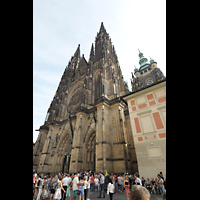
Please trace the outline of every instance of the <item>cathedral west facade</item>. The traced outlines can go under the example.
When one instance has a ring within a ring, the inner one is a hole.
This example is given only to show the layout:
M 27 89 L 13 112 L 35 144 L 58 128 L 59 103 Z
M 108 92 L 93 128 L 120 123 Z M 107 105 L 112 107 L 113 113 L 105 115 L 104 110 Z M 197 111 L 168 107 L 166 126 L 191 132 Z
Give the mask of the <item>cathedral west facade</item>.
M 89 169 L 99 171 L 107 170 L 109 172 L 121 173 L 127 171 L 132 172 L 137 171 L 137 164 L 131 128 L 126 102 L 123 100 L 122 96 L 129 93 L 128 87 L 123 78 L 122 72 L 120 68 L 117 55 L 114 47 L 111 43 L 111 39 L 102 22 L 100 30 L 95 39 L 95 46 L 91 46 L 90 56 L 88 62 L 85 58 L 84 55 L 80 56 L 80 44 L 69 62 L 64 72 L 55 95 L 48 110 L 45 123 L 39 129 L 39 135 L 34 148 L 33 157 L 33 168 L 40 172 L 46 172 L 55 173 L 68 170 L 71 173 L 76 172 L 81 169 Z
M 92 43 L 88 62 L 83 55 L 80 55 L 80 46 L 79 44 L 74 54 L 68 64 L 63 74 L 57 90 L 48 110 L 45 122 L 39 129 L 39 134 L 33 150 L 33 167 L 37 172 L 50 173 L 54 174 L 62 171 L 66 172 L 68 169 L 71 174 L 80 170 L 80 169 L 100 171 L 104 172 L 106 169 L 108 173 L 122 173 L 126 172 L 133 173 L 138 171 L 138 165 L 135 148 L 134 139 L 132 132 L 131 123 L 127 102 L 122 97 L 127 96 L 130 92 L 126 83 L 123 78 L 122 72 L 120 68 L 117 55 L 114 47 L 111 43 L 111 39 L 102 22 L 101 27 L 95 39 L 95 47 Z M 146 60 L 143 58 L 143 54 L 139 54 L 141 62 L 142 68 L 135 70 L 136 79 L 132 74 L 132 90 L 135 91 L 143 87 L 152 81 L 160 81 L 154 77 L 158 76 L 162 80 L 164 76 L 153 65 L 155 62 L 151 59 L 150 63 L 145 65 Z M 148 80 L 144 79 L 144 75 L 141 74 L 142 70 L 147 70 L 146 74 L 150 74 Z

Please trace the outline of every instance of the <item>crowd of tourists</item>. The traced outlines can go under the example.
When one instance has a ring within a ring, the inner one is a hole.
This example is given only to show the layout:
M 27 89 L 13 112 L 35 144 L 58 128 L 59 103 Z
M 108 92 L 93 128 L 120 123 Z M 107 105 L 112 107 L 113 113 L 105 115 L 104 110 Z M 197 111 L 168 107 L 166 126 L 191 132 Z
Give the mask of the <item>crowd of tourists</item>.
M 87 171 L 79 170 L 81 172 L 72 174 L 66 173 L 59 173 L 58 175 L 52 176 L 49 174 L 46 175 L 34 173 L 33 176 L 33 200 L 43 199 L 58 200 L 58 199 L 65 200 L 90 200 L 90 193 L 94 192 L 96 198 L 105 198 L 105 194 L 107 193 L 111 200 L 113 200 L 113 196 L 114 194 L 118 195 L 119 193 L 126 192 L 126 199 L 129 200 L 129 195 L 131 192 L 131 200 L 134 200 L 138 190 L 143 190 L 148 192 L 150 200 L 150 194 L 161 194 L 164 200 L 166 193 L 166 176 L 164 179 L 162 172 L 159 173 L 155 179 L 153 178 L 145 180 L 143 176 L 141 180 L 137 172 L 132 175 L 127 173 L 121 174 L 108 174 L 107 172 L 105 174 L 101 172 L 97 173 L 92 171 Z M 138 196 L 142 194 L 142 192 L 138 192 Z M 136 192 L 132 196 L 133 190 Z M 141 188 L 138 186 L 140 184 Z

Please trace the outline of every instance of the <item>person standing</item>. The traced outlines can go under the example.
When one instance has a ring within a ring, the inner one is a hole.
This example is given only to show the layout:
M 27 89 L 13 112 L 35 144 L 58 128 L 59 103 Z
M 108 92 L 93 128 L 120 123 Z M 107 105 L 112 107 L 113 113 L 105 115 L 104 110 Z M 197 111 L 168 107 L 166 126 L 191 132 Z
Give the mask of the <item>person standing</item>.
M 47 178 L 48 177 L 44 176 L 44 181 L 43 186 L 44 184 L 43 189 L 44 192 L 43 193 L 43 199 L 47 198 L 48 196 L 48 187 Z
M 38 183 L 39 176 L 37 175 L 35 178 L 35 188 L 34 195 L 34 199 L 36 199 L 39 188 Z
M 35 180 L 35 175 L 33 175 L 33 197 L 34 195 L 35 182 L 36 178 Z
M 119 193 L 118 184 L 118 178 L 115 174 L 114 176 L 115 180 L 115 194 L 118 194 Z
M 50 186 L 51 180 L 51 176 L 49 175 L 47 175 L 47 193 L 46 198 L 49 198 L 50 196 L 50 190 L 51 184 Z
M 94 191 L 94 173 L 90 173 L 92 174 L 90 178 L 90 192 L 93 191 Z
M 107 188 L 107 195 L 109 192 L 110 200 L 113 200 L 114 189 L 114 185 L 110 177 Z
M 120 192 L 122 192 L 122 186 L 123 188 L 122 183 L 122 178 L 120 174 L 118 177 L 118 187 Z
M 104 188 L 105 178 L 103 174 L 103 172 L 100 176 L 100 191 L 99 198 L 101 198 L 101 192 L 103 189 L 103 198 L 105 198 L 105 189 Z
M 61 182 L 62 178 L 60 175 L 58 182 L 58 184 L 54 197 L 54 199 L 57 200 L 62 198 L 61 193 L 61 188 L 64 192 L 65 194 L 66 192 L 62 185 L 62 180 Z
M 67 200 L 68 196 L 69 198 L 69 200 L 70 200 L 70 198 L 71 194 L 70 196 L 71 190 L 70 192 L 71 188 L 71 186 L 70 188 L 72 181 L 72 177 L 71 179 L 70 174 L 68 174 L 67 177 L 68 177 L 67 182 L 67 189 L 66 196 L 65 200 Z
M 128 177 L 126 174 L 123 184 L 125 188 L 125 192 L 126 194 L 127 200 L 129 200 L 130 189 L 129 188 L 130 186 Z
M 57 187 L 58 181 L 58 175 L 55 175 L 53 179 L 51 180 L 50 187 L 51 188 L 50 191 L 50 200 L 54 199 L 55 191 Z
M 131 173 L 129 176 L 128 174 L 129 184 L 129 189 L 130 191 L 133 184 L 133 175 Z
M 33 177 L 33 197 L 34 195 L 35 190 L 36 178 L 37 174 L 34 174 Z
M 155 179 L 155 185 L 156 193 L 159 194 L 160 193 L 158 187 L 158 182 L 156 177 Z
M 106 173 L 104 186 L 107 191 L 107 186 L 109 182 L 110 177 L 109 172 L 108 174 L 106 169 Z
M 87 187 L 88 183 L 87 180 L 87 176 L 84 176 L 83 180 L 85 181 L 84 184 L 84 200 L 87 200 L 87 194 L 88 188 Z
M 98 192 L 99 194 L 99 180 L 97 175 L 96 175 L 94 180 L 95 186 L 95 196 L 96 194 L 95 198 L 99 197 Z
M 76 200 L 77 196 L 78 186 L 77 184 L 79 183 L 79 174 L 75 175 L 75 176 L 72 182 L 73 192 L 74 190 L 74 195 L 71 200 Z
M 158 179 L 158 188 L 161 194 L 163 193 L 165 189 L 164 186 L 164 180 L 161 178 L 160 174 L 157 175 Z
M 40 199 L 41 196 L 43 191 L 43 180 L 41 175 L 39 175 L 38 182 L 39 191 L 37 196 L 37 200 Z
M 146 179 L 145 181 L 144 177 L 142 177 L 142 186 L 145 187 L 146 183 Z
M 137 171 L 136 173 L 134 173 L 135 180 L 135 184 L 140 185 L 142 185 L 140 178 L 139 180 L 139 175 Z
M 85 181 L 83 179 L 83 175 L 81 175 L 80 178 L 80 180 L 78 184 L 80 193 L 79 198 L 79 200 L 81 200 L 81 196 L 82 198 L 82 200 L 84 200 L 84 183 Z
M 153 190 L 154 194 L 156 194 L 155 187 L 155 183 L 154 178 L 151 178 L 152 192 Z
M 90 197 L 90 185 L 91 177 L 89 176 L 89 172 L 87 175 L 87 185 L 86 190 L 87 188 L 87 194 L 86 199 L 88 200 Z
M 68 177 L 65 172 L 64 176 L 65 176 L 62 180 L 62 184 L 65 191 L 67 191 Z M 65 195 L 62 189 L 61 194 L 62 192 L 62 200 L 64 199 Z

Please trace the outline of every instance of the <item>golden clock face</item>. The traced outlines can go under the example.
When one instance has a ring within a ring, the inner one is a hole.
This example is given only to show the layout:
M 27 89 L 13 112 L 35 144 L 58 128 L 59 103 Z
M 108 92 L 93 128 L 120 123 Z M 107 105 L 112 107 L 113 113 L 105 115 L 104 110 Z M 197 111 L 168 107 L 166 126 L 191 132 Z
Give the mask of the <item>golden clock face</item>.
M 149 77 L 147 79 L 146 77 L 145 83 L 146 85 L 150 85 L 153 84 L 153 78 Z
M 153 81 L 154 80 L 150 79 L 147 81 L 147 85 L 149 85 L 153 83 Z

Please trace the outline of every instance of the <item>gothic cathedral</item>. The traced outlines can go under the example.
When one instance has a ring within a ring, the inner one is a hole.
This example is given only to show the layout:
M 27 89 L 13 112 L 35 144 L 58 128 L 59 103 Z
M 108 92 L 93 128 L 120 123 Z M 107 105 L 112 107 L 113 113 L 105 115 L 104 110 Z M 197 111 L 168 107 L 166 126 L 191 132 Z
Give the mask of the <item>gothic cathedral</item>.
M 39 172 L 54 174 L 60 172 L 66 172 L 67 170 L 71 173 L 77 172 L 81 169 L 98 171 L 104 172 L 106 169 L 108 173 L 122 173 L 126 172 L 133 173 L 138 171 L 137 161 L 136 156 L 128 109 L 127 103 L 121 97 L 129 93 L 128 87 L 123 78 L 122 72 L 120 68 L 117 55 L 114 47 L 111 43 L 111 39 L 102 22 L 101 27 L 95 39 L 95 48 L 92 44 L 88 62 L 85 58 L 84 55 L 80 56 L 80 44 L 68 64 L 63 74 L 57 90 L 48 110 L 45 122 L 39 129 L 39 134 L 33 152 L 33 168 Z M 133 81 L 132 86 L 133 88 L 137 87 Z

